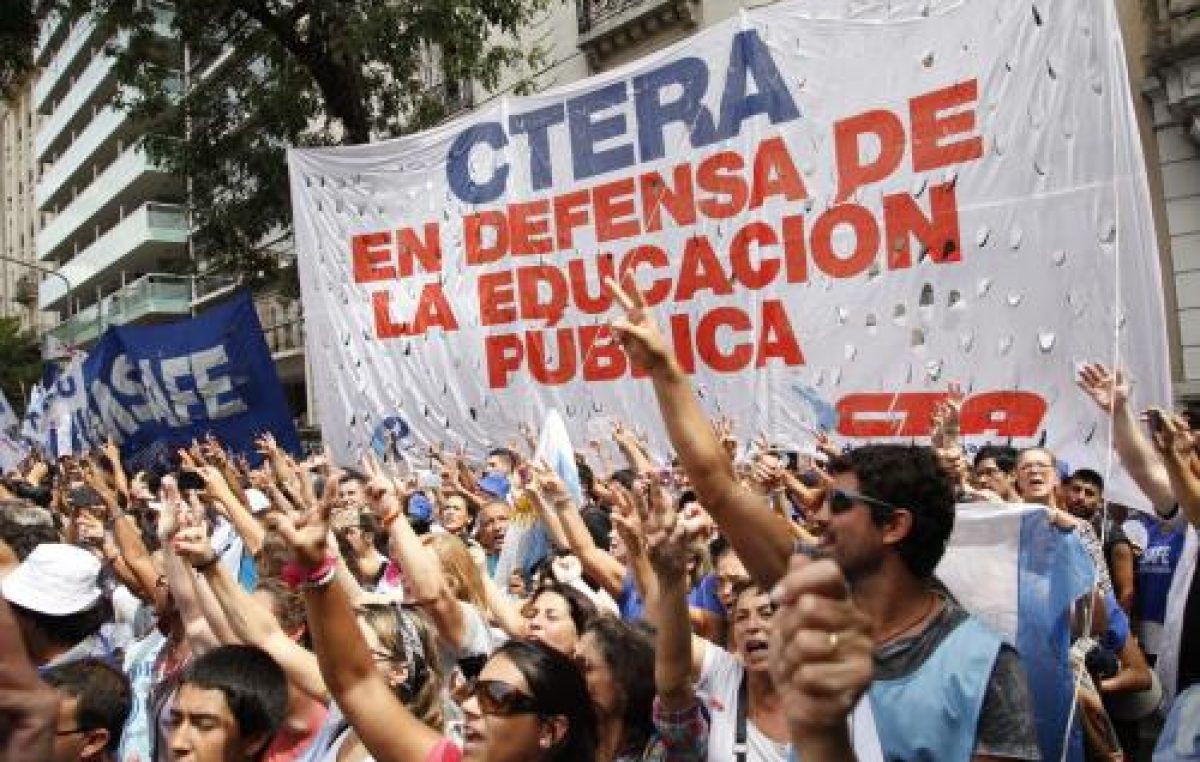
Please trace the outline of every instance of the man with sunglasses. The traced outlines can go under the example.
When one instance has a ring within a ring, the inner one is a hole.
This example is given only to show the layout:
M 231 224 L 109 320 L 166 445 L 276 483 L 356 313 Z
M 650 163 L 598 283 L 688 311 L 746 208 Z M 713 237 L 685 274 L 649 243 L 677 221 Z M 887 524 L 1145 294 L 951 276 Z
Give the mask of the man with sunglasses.
M 1016 654 L 975 618 L 968 615 L 938 584 L 932 574 L 945 549 L 954 522 L 954 488 L 930 448 L 875 444 L 853 450 L 830 461 L 831 482 L 825 501 L 814 517 L 821 538 L 818 552 L 832 557 L 847 579 L 854 604 L 871 619 L 875 635 L 875 678 L 868 693 L 884 755 L 891 759 L 1040 759 L 1027 679 Z M 768 509 L 765 498 L 739 484 L 686 376 L 630 275 L 622 285 L 609 279 L 608 286 L 626 314 L 613 324 L 614 333 L 636 366 L 646 370 L 652 381 L 666 429 L 700 499 L 763 590 L 772 588 L 785 574 L 792 551 L 788 522 Z M 817 727 L 827 718 L 805 717 L 797 702 L 787 708 L 792 726 Z M 842 635 L 833 629 L 824 633 L 826 655 L 836 655 Z M 795 643 L 795 649 L 813 648 L 814 642 Z

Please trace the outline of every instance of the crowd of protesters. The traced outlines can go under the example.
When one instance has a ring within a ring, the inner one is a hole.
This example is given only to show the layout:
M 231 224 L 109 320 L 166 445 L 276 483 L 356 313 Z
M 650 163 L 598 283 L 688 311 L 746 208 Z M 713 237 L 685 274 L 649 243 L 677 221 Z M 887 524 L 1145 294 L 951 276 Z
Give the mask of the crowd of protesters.
M 1200 517 L 1200 440 L 1180 415 L 1130 409 L 1128 380 L 1097 364 L 1080 369 L 1079 386 L 1112 421 L 1114 454 L 1154 511 L 1130 510 L 1104 500 L 1104 464 L 1077 464 L 1069 473 L 1048 449 L 983 445 L 968 462 L 953 394 L 937 409 L 929 444 L 873 444 L 847 448 L 823 434 L 813 457 L 784 452 L 765 439 L 738 441 L 733 421 L 709 420 L 634 285 L 609 283 L 625 311 L 612 330 L 653 384 L 675 457 L 660 464 L 632 429 L 618 424 L 612 434 L 624 463 L 577 452 L 581 497 L 525 443 L 496 446 L 482 462 L 434 449 L 432 470 L 415 471 L 392 457 L 338 465 L 321 455 L 297 461 L 264 434 L 257 468 L 212 438 L 181 451 L 174 471 L 126 473 L 116 445 L 82 458 L 30 459 L 0 486 L 0 758 L 16 760 L 419 762 L 426 760 L 689 760 L 734 761 L 1043 759 L 1027 660 L 948 591 L 935 574 L 957 517 L 986 505 L 1035 504 L 1055 538 L 1077 538 L 1091 558 L 1095 589 L 1077 600 L 1068 622 L 1075 708 L 1061 732 L 1078 736 L 1088 759 L 1200 759 L 1200 585 L 1194 584 Z M 500 577 L 515 525 L 543 527 L 550 551 Z

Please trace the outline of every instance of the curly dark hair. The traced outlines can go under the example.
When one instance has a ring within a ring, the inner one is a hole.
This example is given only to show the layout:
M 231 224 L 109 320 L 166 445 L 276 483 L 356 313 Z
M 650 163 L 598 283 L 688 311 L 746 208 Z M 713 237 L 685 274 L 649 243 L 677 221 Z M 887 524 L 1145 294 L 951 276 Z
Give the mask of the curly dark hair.
M 949 476 L 940 466 L 931 447 L 893 444 L 876 444 L 854 448 L 832 459 L 827 467 L 830 474 L 850 473 L 857 477 L 862 494 L 908 510 L 912 516 L 912 530 L 896 545 L 896 551 L 912 574 L 921 580 L 931 577 L 944 552 L 954 524 L 955 488 Z M 873 521 L 881 526 L 889 517 L 889 511 L 878 506 L 870 505 Z
M 625 748 L 618 750 L 618 755 L 633 754 L 639 757 L 655 729 L 652 717 L 653 703 L 656 691 L 654 679 L 655 657 L 653 640 L 646 633 L 611 615 L 602 615 L 593 620 L 584 634 L 595 637 L 603 658 L 619 690 L 617 711 L 621 717 L 624 725 Z

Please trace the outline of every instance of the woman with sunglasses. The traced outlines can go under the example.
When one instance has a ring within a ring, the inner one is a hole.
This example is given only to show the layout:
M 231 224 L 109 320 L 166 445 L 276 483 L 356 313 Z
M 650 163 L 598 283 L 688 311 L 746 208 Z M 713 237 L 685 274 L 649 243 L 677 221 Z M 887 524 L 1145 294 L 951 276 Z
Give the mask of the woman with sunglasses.
M 510 641 L 498 649 L 484 667 L 463 707 L 467 719 L 463 759 L 481 762 L 593 762 L 596 758 L 596 722 L 584 679 L 570 658 L 543 645 L 521 641 Z
M 357 625 L 351 604 L 343 586 L 335 581 L 340 573 L 327 545 L 328 506 L 321 506 L 300 520 L 274 513 L 271 520 L 292 549 L 294 562 L 306 571 L 304 586 L 311 633 L 322 676 L 337 705 L 376 762 L 457 762 L 463 758 L 479 762 L 593 762 L 595 751 L 595 723 L 584 680 L 570 658 L 542 645 L 512 641 L 499 648 L 486 662 L 463 707 L 466 717 L 465 748 L 462 752 L 446 737 L 423 722 L 391 691 Z

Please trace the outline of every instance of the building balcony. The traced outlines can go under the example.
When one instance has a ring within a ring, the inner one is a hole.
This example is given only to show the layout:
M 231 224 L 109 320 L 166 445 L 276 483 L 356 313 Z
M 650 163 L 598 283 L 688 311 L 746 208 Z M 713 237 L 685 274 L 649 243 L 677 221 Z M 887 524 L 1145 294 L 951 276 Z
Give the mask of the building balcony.
M 189 316 L 191 311 L 191 282 L 188 276 L 149 274 L 138 279 L 74 315 L 49 332 L 53 337 L 66 344 L 79 347 L 93 343 L 109 326 L 157 322 Z
M 61 43 L 70 30 L 70 25 L 65 18 L 65 14 L 56 9 L 49 11 L 41 23 L 39 37 L 34 50 L 34 62 L 37 67 L 46 66 L 51 56 Z
M 176 183 L 173 177 L 159 168 L 138 144 L 129 148 L 92 181 L 90 185 L 38 233 L 37 250 L 40 260 L 69 258 L 123 218 L 126 207 L 125 199 L 132 199 L 131 206 L 149 198 L 163 198 L 169 196 Z
M 676 27 L 693 30 L 699 23 L 699 0 L 576 0 L 579 40 L 579 47 L 584 50 L 593 68 L 599 68 L 613 55 L 628 47 L 658 34 L 665 29 Z
M 39 210 L 48 211 L 61 207 L 70 202 L 73 188 L 90 183 L 97 170 L 103 170 L 125 151 L 136 134 L 136 128 L 126 111 L 108 104 L 100 110 L 68 147 L 40 177 L 35 193 L 35 199 Z M 178 76 L 167 82 L 167 92 L 177 96 L 181 90 Z
M 113 73 L 114 59 L 106 55 L 95 56 L 67 94 L 58 104 L 52 115 L 41 124 L 34 141 L 35 158 L 40 162 L 46 162 L 52 151 L 63 150 L 76 132 L 80 131 L 86 122 L 100 109 L 96 107 L 96 100 L 107 100 L 108 93 L 102 91 L 111 89 L 111 81 L 116 77 Z
M 50 115 L 55 101 L 63 98 L 72 85 L 72 75 L 78 72 L 85 64 L 82 58 L 92 52 L 103 42 L 100 31 L 91 15 L 85 15 L 76 22 L 64 44 L 58 49 L 47 66 L 42 71 L 33 89 L 32 98 L 32 106 L 39 114 Z
M 44 171 L 36 186 L 35 199 L 38 209 L 45 211 L 68 202 L 71 187 L 89 179 L 93 167 L 107 164 L 120 153 L 120 147 L 112 140 L 129 122 L 127 113 L 112 106 L 104 108 L 49 169 Z M 100 151 L 107 146 L 107 151 Z
M 123 272 L 136 273 L 159 269 L 159 265 L 179 256 L 188 237 L 186 214 L 182 206 L 148 203 L 126 217 L 57 271 L 70 283 L 72 294 L 86 294 L 93 288 L 115 279 Z M 42 309 L 60 309 L 66 306 L 67 290 L 62 278 L 45 278 L 39 286 L 39 304 Z

